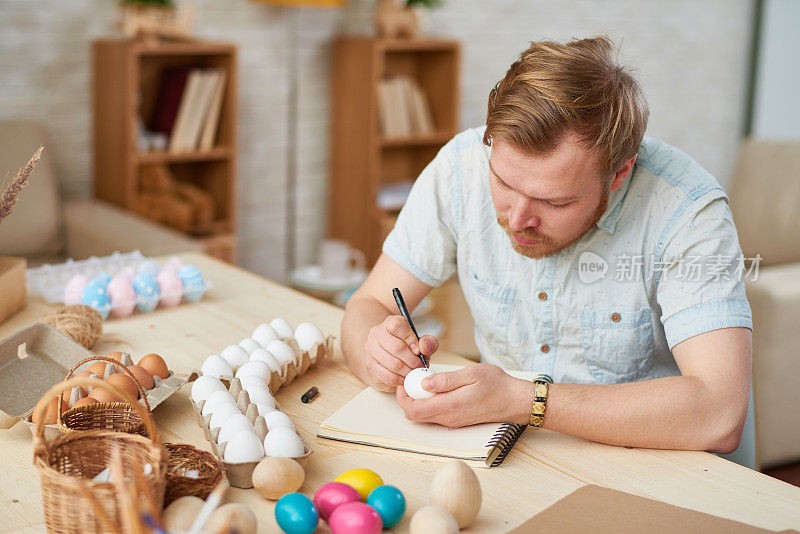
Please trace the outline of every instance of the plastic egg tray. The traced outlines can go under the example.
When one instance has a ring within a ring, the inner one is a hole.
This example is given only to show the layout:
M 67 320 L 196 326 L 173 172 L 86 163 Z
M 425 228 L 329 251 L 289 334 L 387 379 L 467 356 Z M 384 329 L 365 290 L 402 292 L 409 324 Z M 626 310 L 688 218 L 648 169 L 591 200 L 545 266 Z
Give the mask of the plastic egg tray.
M 211 430 L 210 425 L 211 414 L 202 417 L 202 409 L 205 401 L 197 402 L 191 400 L 198 422 L 211 446 L 212 451 L 223 465 L 230 484 L 235 487 L 247 489 L 253 487 L 252 476 L 254 469 L 263 458 L 250 462 L 234 463 L 223 461 L 225 444 L 218 444 L 217 439 L 220 429 Z M 223 379 L 223 382 L 237 401 L 237 408 L 248 417 L 255 427 L 256 434 L 262 443 L 268 430 L 264 417 L 259 415 L 255 404 L 249 402 L 249 397 L 246 391 L 242 390 L 240 380 L 235 378 L 231 380 Z M 304 452 L 303 456 L 292 458 L 305 467 L 312 450 L 301 437 L 304 447 Z M 276 410 L 284 411 L 280 406 L 276 401 Z
M 26 270 L 26 276 L 28 292 L 33 295 L 40 295 L 47 301 L 51 303 L 63 303 L 65 288 L 69 280 L 77 274 L 82 274 L 91 280 L 95 275 L 105 272 L 113 276 L 124 268 L 129 267 L 137 271 L 143 263 L 155 261 L 143 255 L 137 250 L 129 253 L 114 252 L 111 256 L 99 257 L 93 256 L 85 260 L 76 261 L 72 259 L 60 264 L 48 264 Z M 206 291 L 213 286 L 208 280 L 204 280 L 203 286 L 189 289 L 183 289 L 179 292 L 163 293 L 158 294 L 158 301 L 165 297 L 183 297 L 188 291 Z M 136 304 L 143 304 L 154 297 L 137 296 Z M 117 306 L 111 306 L 108 310 L 114 310 Z

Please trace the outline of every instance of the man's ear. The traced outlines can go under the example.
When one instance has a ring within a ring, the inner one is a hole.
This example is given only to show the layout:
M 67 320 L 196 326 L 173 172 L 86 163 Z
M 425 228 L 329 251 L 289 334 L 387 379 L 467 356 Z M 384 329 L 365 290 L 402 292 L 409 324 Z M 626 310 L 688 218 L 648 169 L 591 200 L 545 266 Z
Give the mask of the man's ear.
M 621 188 L 626 178 L 630 173 L 638 156 L 639 155 L 635 155 L 625 162 L 622 166 L 620 170 L 615 173 L 610 184 L 610 190 L 615 191 Z

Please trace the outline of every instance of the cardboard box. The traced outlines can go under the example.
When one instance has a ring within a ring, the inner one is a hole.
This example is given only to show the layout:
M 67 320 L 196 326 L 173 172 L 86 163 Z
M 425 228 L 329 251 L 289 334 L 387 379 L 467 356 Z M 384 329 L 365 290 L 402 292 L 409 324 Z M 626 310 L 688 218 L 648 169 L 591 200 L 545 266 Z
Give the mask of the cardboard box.
M 0 256 L 0 323 L 15 313 L 25 307 L 27 299 L 26 286 L 26 260 L 20 257 Z

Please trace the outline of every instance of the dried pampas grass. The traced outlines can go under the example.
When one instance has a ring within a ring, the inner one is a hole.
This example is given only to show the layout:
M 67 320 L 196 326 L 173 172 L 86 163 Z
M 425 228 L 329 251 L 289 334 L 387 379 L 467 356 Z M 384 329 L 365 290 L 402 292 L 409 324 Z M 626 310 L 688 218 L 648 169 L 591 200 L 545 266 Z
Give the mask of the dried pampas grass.
M 5 189 L 0 196 L 0 221 L 7 217 L 16 203 L 19 195 L 28 182 L 31 175 L 36 165 L 40 159 L 43 148 L 41 145 L 37 151 L 23 168 L 19 170 L 15 178 Z

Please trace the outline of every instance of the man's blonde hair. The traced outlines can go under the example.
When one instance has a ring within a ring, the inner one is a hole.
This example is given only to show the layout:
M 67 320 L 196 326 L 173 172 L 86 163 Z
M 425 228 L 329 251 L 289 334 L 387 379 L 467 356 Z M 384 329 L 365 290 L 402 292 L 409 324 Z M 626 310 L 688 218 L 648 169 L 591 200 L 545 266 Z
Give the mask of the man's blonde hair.
M 505 76 L 491 91 L 488 99 L 487 126 L 483 141 L 490 147 L 493 139 L 501 139 L 522 153 L 545 154 L 554 149 L 570 133 L 576 134 L 583 146 L 595 152 L 602 174 L 616 173 L 623 163 L 637 153 L 646 128 L 649 112 L 643 93 L 636 80 L 615 60 L 612 42 L 606 36 L 575 40 L 565 44 L 549 41 L 533 42 L 510 67 Z

